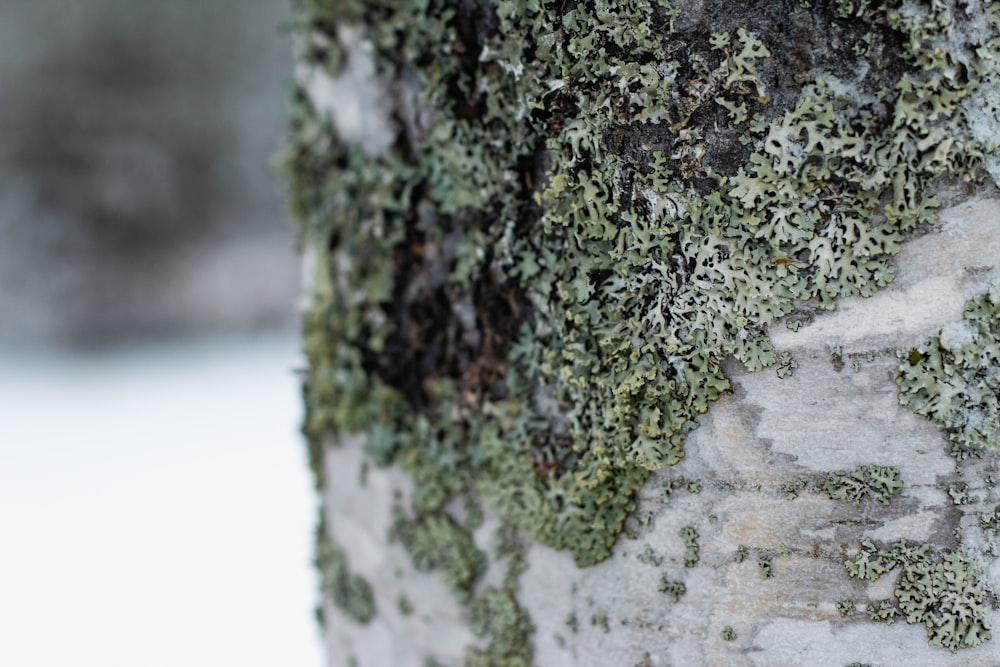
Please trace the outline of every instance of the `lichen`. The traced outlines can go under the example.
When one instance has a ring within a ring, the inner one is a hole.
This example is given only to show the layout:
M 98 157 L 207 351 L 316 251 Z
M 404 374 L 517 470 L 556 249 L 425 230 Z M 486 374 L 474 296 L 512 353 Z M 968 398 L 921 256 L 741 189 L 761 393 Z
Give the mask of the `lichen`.
M 440 570 L 442 579 L 450 588 L 460 602 L 468 601 L 472 595 L 474 585 L 484 573 L 486 564 L 485 555 L 476 549 L 471 536 L 448 516 L 440 513 L 433 513 L 410 520 L 401 511 L 397 510 L 392 533 L 401 543 L 409 555 L 414 566 L 418 571 Z
M 679 581 L 674 581 L 667 579 L 666 575 L 662 575 L 657 591 L 665 593 L 668 595 L 673 603 L 677 603 L 682 596 L 686 593 L 686 587 L 684 583 Z
M 738 638 L 737 634 L 732 627 L 727 625 L 722 630 L 720 634 L 722 640 L 727 641 L 733 641 Z
M 938 555 L 927 545 L 918 545 L 900 541 L 888 547 L 880 547 L 870 540 L 864 540 L 857 554 L 845 561 L 844 566 L 849 576 L 874 581 L 895 568 L 900 568 L 899 577 L 894 587 L 894 599 L 868 604 L 868 614 L 872 619 L 892 623 L 897 616 L 903 616 L 909 624 L 925 623 L 930 644 L 952 650 L 975 647 L 990 639 L 989 615 L 993 598 L 984 580 L 979 565 L 959 552 L 942 551 Z
M 796 499 L 801 491 L 807 486 L 807 481 L 799 479 L 792 483 L 786 484 L 782 487 L 785 494 L 786 499 L 790 501 Z
M 698 534 L 694 528 L 690 526 L 686 526 L 679 531 L 679 535 L 684 541 L 686 550 L 684 563 L 686 568 L 694 567 L 699 562 L 699 555 Z
M 904 363 L 900 365 L 896 382 L 899 388 L 899 402 L 939 426 L 951 445 L 951 454 L 959 459 L 982 456 L 984 452 L 996 448 L 1000 440 L 1000 284 L 966 302 L 963 324 L 946 326 L 939 335 L 909 353 Z
M 892 498 L 903 486 L 898 469 L 884 466 L 868 465 L 857 467 L 850 471 L 829 472 L 822 489 L 833 499 L 859 506 L 865 500 L 877 501 L 883 504 L 888 504 Z
M 389 151 L 376 158 L 343 143 L 333 123 L 297 90 L 287 157 L 289 197 L 312 268 L 304 330 L 309 369 L 304 382 L 307 440 L 318 485 L 322 485 L 323 448 L 347 433 L 366 433 L 365 449 L 378 466 L 396 462 L 414 478 L 411 513 L 398 532 L 417 564 L 444 569 L 447 582 L 467 601 L 482 569 L 467 530 L 442 512 L 454 497 L 485 499 L 517 530 L 570 553 L 581 567 L 606 559 L 652 470 L 679 462 L 697 417 L 730 388 L 721 363 L 730 356 L 754 372 L 778 362 L 766 328 L 807 303 L 831 309 L 839 296 L 868 296 L 893 280 L 892 260 L 910 230 L 933 221 L 939 203 L 932 193 L 939 178 L 979 180 L 985 145 L 971 135 L 961 103 L 993 80 L 997 5 L 952 12 L 948 2 L 840 3 L 809 9 L 816 49 L 804 65 L 781 55 L 789 22 L 764 10 L 723 16 L 710 36 L 681 7 L 664 0 L 566 4 L 513 0 L 479 3 L 420 0 L 298 0 L 293 25 L 313 66 L 334 77 L 348 57 L 338 43 L 337 24 L 359 26 L 382 78 L 394 82 L 396 135 Z M 781 374 L 792 372 L 794 359 L 781 357 Z M 436 552 L 431 537 L 449 546 Z
M 471 647 L 466 650 L 465 659 L 465 667 L 530 667 L 533 659 L 533 652 L 530 638 L 534 631 L 534 627 L 511 593 L 505 589 L 486 588 L 472 604 L 470 610 L 470 628 L 474 635 L 480 637 L 489 636 L 489 645 L 484 649 Z
M 841 616 L 846 617 L 853 617 L 857 611 L 857 607 L 854 601 L 850 599 L 846 599 L 837 603 L 837 608 Z
M 316 540 L 314 563 L 320 574 L 320 588 L 324 595 L 328 597 L 333 604 L 349 618 L 361 624 L 367 624 L 376 616 L 376 606 L 371 585 L 363 578 L 350 572 L 347 556 L 343 549 L 334 543 L 328 534 L 325 522 L 321 520 L 316 530 Z

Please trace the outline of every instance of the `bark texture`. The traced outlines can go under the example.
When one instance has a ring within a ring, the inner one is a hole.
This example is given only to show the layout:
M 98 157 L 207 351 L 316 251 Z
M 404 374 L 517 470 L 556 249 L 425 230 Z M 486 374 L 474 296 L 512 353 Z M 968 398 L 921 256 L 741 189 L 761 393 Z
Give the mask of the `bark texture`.
M 1000 654 L 990 639 L 1000 581 L 997 469 L 1000 337 L 997 228 L 998 10 L 995 4 L 970 2 L 604 2 L 586 3 L 484 2 L 346 3 L 301 0 L 297 16 L 301 64 L 288 157 L 292 206 L 301 223 L 307 270 L 305 429 L 323 505 L 316 560 L 323 575 L 324 619 L 333 664 L 600 665 L 739 664 L 994 664 Z

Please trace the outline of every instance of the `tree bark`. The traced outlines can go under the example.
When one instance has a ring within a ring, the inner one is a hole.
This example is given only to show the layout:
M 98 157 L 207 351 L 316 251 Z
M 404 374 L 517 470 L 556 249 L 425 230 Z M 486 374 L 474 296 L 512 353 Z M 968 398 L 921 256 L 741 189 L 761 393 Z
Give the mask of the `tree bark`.
M 993 665 L 1000 652 L 991 636 L 1000 588 L 1000 494 L 997 490 L 1000 395 L 999 179 L 1000 8 L 978 2 L 624 2 L 568 3 L 441 1 L 350 3 L 298 0 L 296 22 L 300 65 L 287 160 L 291 206 L 300 222 L 307 277 L 305 427 L 323 508 L 316 541 L 331 665 L 749 665 L 846 664 Z

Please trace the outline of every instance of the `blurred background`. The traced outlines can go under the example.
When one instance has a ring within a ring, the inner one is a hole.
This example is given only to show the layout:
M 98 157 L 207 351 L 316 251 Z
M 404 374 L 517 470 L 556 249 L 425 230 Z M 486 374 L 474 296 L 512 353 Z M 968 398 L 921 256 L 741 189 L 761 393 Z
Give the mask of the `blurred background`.
M 312 616 L 317 587 L 310 563 L 315 502 L 298 428 L 300 417 L 297 370 L 303 366 L 297 335 L 298 261 L 274 163 L 281 146 L 292 68 L 288 0 L 0 0 L 0 628 L 0 665 L 90 667 L 173 665 L 321 665 L 319 633 Z

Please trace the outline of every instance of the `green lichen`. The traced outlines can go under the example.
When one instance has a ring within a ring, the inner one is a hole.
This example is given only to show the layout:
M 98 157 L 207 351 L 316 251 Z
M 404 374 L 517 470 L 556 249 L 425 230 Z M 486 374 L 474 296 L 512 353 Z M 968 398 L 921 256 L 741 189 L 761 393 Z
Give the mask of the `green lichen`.
M 511 592 L 503 589 L 487 588 L 472 604 L 470 610 L 470 630 L 478 637 L 489 636 L 489 645 L 484 649 L 470 647 L 465 651 L 465 667 L 528 667 L 532 664 L 533 656 L 531 636 L 534 632 L 534 627 L 521 609 Z
M 679 531 L 679 536 L 684 540 L 686 549 L 685 560 L 685 567 L 694 567 L 699 562 L 699 555 L 698 534 L 694 528 L 690 526 L 686 526 Z
M 957 458 L 978 457 L 1000 444 L 1000 286 L 995 286 L 966 303 L 963 322 L 949 325 L 936 337 L 910 352 L 897 377 L 900 403 L 939 426 L 951 445 L 951 454 Z
M 846 617 L 853 617 L 857 611 L 856 603 L 848 598 L 837 603 L 837 608 L 841 616 Z
M 877 603 L 871 602 L 867 604 L 867 614 L 871 620 L 884 622 L 885 624 L 890 625 L 894 623 L 897 615 L 900 613 L 899 610 L 891 600 L 882 600 Z
M 574 634 L 578 632 L 579 627 L 579 623 L 577 617 L 575 613 L 570 613 L 565 620 L 565 623 L 570 629 Z
M 795 370 L 798 366 L 798 362 L 788 352 L 784 352 L 779 356 L 776 371 L 777 376 L 783 379 L 792 376 Z
M 474 585 L 484 573 L 486 564 L 485 555 L 476 548 L 469 533 L 458 525 L 449 516 L 439 513 L 428 514 L 411 520 L 397 509 L 392 533 L 401 543 L 409 555 L 414 567 L 419 571 L 439 570 L 443 581 L 447 584 L 460 602 L 465 602 L 471 599 Z
M 799 494 L 807 485 L 806 481 L 800 479 L 793 483 L 785 484 L 783 487 L 783 491 L 787 500 L 795 500 Z
M 980 527 L 983 531 L 989 545 L 992 555 L 997 555 L 1000 550 L 1000 505 L 989 512 L 985 512 L 980 515 Z
M 695 479 L 689 480 L 682 476 L 666 480 L 663 484 L 661 498 L 664 504 L 669 504 L 671 498 L 676 491 L 680 489 L 684 489 L 690 493 L 695 494 L 700 493 L 702 486 L 701 480 Z
M 983 147 L 970 138 L 959 103 L 987 74 L 993 27 L 961 33 L 964 22 L 995 20 L 978 9 L 953 17 L 939 1 L 904 9 L 860 2 L 845 13 L 816 10 L 815 19 L 851 37 L 840 46 L 828 45 L 830 65 L 791 74 L 771 54 L 785 42 L 786 21 L 762 18 L 758 27 L 727 22 L 709 37 L 679 5 L 652 0 L 565 5 L 517 0 L 480 3 L 379 0 L 364 4 L 299 0 L 293 24 L 323 71 L 338 72 L 337 22 L 362 26 L 381 75 L 414 94 L 399 106 L 396 142 L 379 158 L 343 145 L 332 124 L 298 91 L 287 161 L 291 205 L 315 263 L 304 326 L 309 369 L 305 382 L 306 431 L 317 482 L 322 483 L 322 448 L 345 433 L 366 433 L 366 449 L 378 465 L 397 461 L 415 480 L 412 510 L 430 518 L 455 496 L 482 496 L 515 528 L 590 565 L 607 557 L 635 504 L 634 495 L 655 469 L 681 461 L 684 439 L 711 403 L 730 388 L 720 362 L 731 356 L 753 372 L 778 361 L 765 329 L 806 302 L 831 309 L 837 296 L 870 295 L 894 277 L 891 262 L 907 232 L 934 219 L 933 185 L 939 177 L 977 179 Z M 454 561 L 434 558 L 464 590 L 476 577 L 452 571 Z M 836 71 L 842 58 L 859 65 Z M 827 40 L 825 27 L 808 37 Z
M 669 596 L 673 603 L 677 603 L 682 596 L 686 593 L 686 587 L 683 582 L 677 581 L 672 581 L 667 579 L 666 575 L 662 575 L 661 580 L 658 586 L 658 591 L 665 593 Z
M 892 498 L 903 486 L 898 469 L 891 467 L 870 465 L 858 466 L 850 471 L 829 472 L 822 488 L 831 499 L 859 505 L 866 500 L 877 501 L 883 504 L 888 504 Z
M 598 626 L 602 629 L 604 633 L 610 633 L 610 628 L 609 619 L 606 612 L 601 612 L 601 613 L 592 615 L 591 620 L 591 626 Z
M 772 557 L 768 555 L 763 555 L 758 560 L 758 568 L 761 578 L 768 579 L 774 576 L 772 564 Z
M 975 502 L 973 497 L 969 493 L 969 489 L 968 484 L 964 483 L 948 487 L 948 494 L 952 501 L 956 505 L 967 505 Z
M 874 581 L 895 568 L 900 568 L 900 574 L 894 588 L 894 599 L 881 601 L 877 604 L 869 604 L 868 613 L 871 618 L 891 623 L 898 616 L 905 617 L 908 624 L 925 623 L 930 644 L 952 650 L 975 647 L 990 639 L 989 615 L 993 598 L 983 579 L 979 565 L 959 552 L 942 552 L 936 555 L 928 545 L 915 545 L 900 541 L 888 547 L 879 547 L 869 540 L 864 540 L 857 554 L 843 563 L 850 577 Z
M 347 555 L 329 536 L 326 529 L 325 522 L 321 520 L 316 532 L 316 540 L 314 563 L 320 574 L 320 590 L 329 598 L 333 605 L 354 621 L 363 624 L 370 622 L 376 616 L 376 606 L 371 585 L 363 578 L 350 572 Z
M 722 630 L 720 634 L 722 640 L 727 641 L 733 641 L 738 638 L 737 634 L 732 627 L 727 625 Z
M 646 544 L 642 552 L 636 558 L 641 562 L 650 565 L 654 567 L 658 567 L 662 564 L 663 558 L 662 556 L 656 554 L 652 547 L 648 544 Z

